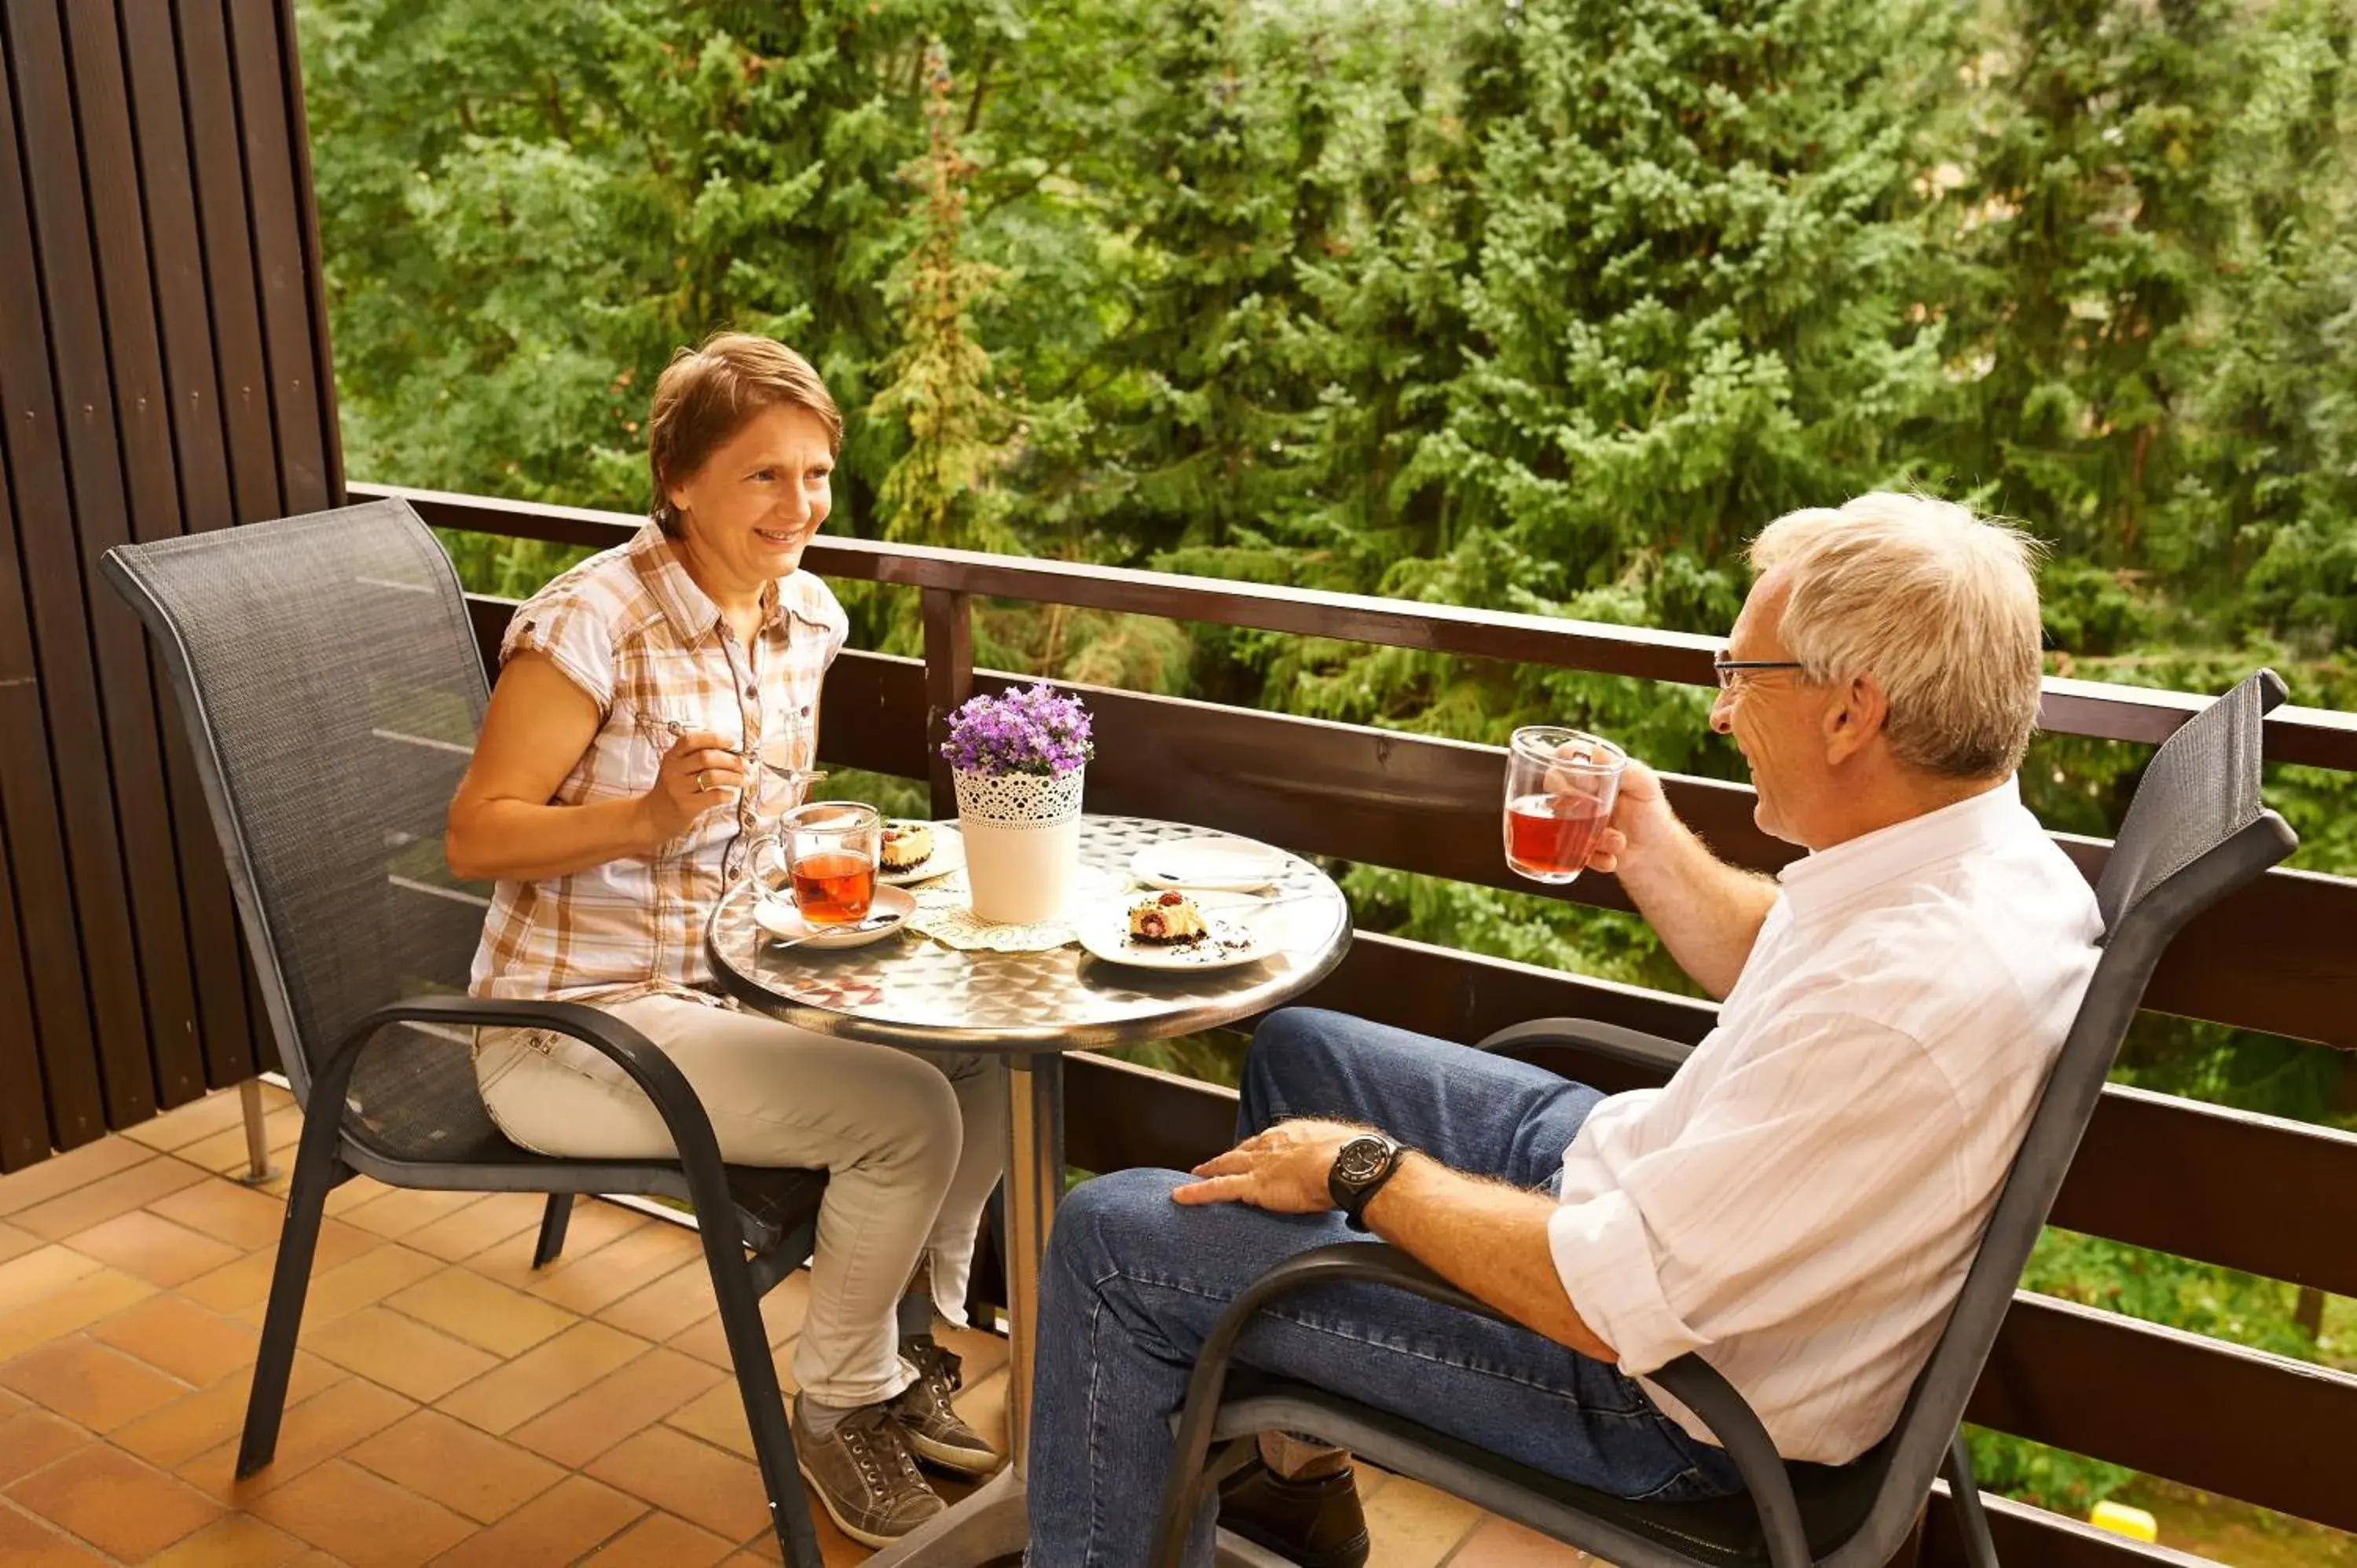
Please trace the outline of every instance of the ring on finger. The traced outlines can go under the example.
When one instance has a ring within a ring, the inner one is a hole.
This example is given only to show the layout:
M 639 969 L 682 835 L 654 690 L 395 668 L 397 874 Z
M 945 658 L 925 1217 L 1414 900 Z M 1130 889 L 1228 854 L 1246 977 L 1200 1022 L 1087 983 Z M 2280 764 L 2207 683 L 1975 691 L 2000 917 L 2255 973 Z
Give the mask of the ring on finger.
M 699 770 L 695 776 L 696 786 L 699 792 L 708 792 L 710 789 L 709 777 L 709 770 Z

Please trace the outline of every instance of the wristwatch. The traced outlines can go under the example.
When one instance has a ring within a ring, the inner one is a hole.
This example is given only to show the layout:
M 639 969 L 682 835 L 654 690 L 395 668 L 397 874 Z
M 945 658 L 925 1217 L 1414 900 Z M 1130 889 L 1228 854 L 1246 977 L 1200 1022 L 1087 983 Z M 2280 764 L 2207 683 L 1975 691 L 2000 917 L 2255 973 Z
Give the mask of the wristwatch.
M 1397 1170 L 1405 1152 L 1398 1143 L 1380 1133 L 1371 1133 L 1350 1139 L 1338 1153 L 1329 1175 L 1329 1190 L 1335 1208 L 1342 1212 L 1350 1228 L 1362 1232 L 1370 1230 L 1362 1217 L 1367 1204 Z

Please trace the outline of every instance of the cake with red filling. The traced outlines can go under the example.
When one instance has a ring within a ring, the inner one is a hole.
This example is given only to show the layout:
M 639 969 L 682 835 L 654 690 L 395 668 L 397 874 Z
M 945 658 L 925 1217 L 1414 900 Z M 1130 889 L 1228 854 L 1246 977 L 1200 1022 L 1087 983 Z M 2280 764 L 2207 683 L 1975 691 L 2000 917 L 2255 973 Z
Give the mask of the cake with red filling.
M 1156 897 L 1138 902 L 1129 908 L 1127 921 L 1129 938 L 1135 941 L 1160 945 L 1178 945 L 1200 941 L 1209 933 L 1201 914 L 1194 902 L 1177 891 L 1166 891 Z
M 888 872 L 904 872 L 916 869 L 931 857 L 934 849 L 931 825 L 920 822 L 888 822 L 882 830 L 879 854 L 881 868 Z

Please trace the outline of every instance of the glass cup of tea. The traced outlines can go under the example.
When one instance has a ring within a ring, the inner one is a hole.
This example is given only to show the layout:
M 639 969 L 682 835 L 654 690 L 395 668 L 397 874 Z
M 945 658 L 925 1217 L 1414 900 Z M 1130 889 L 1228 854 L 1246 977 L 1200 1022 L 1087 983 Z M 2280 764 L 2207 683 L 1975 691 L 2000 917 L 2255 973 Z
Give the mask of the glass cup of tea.
M 882 818 L 875 807 L 856 802 L 830 801 L 804 805 L 786 812 L 760 849 L 760 865 L 765 871 L 781 863 L 795 907 L 806 923 L 817 928 L 855 924 L 869 917 L 877 885 Z
M 1569 884 L 1583 871 L 1597 838 L 1609 820 L 1628 757 L 1614 743 L 1583 732 L 1555 726 L 1528 726 L 1514 731 L 1508 752 L 1503 819 L 1504 853 L 1510 869 L 1529 879 L 1550 885 Z

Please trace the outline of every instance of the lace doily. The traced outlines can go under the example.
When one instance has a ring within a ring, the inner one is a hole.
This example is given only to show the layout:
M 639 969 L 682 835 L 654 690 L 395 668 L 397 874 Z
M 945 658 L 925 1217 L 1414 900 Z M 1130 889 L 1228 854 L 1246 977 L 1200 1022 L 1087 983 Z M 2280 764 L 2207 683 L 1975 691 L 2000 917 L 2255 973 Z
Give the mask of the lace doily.
M 1082 864 L 1075 869 L 1071 897 L 1064 913 L 1050 920 L 1028 924 L 996 924 L 977 919 L 971 908 L 971 886 L 964 869 L 909 889 L 917 901 L 917 910 L 908 920 L 909 929 L 958 950 L 1011 952 L 1046 951 L 1078 940 L 1077 919 L 1082 908 L 1112 892 L 1119 879 L 1101 868 Z
M 952 772 L 959 815 L 1005 826 L 1049 825 L 1071 821 L 1080 814 L 1085 773 L 1082 768 L 1057 779 L 1030 774 L 997 775 L 962 771 Z

